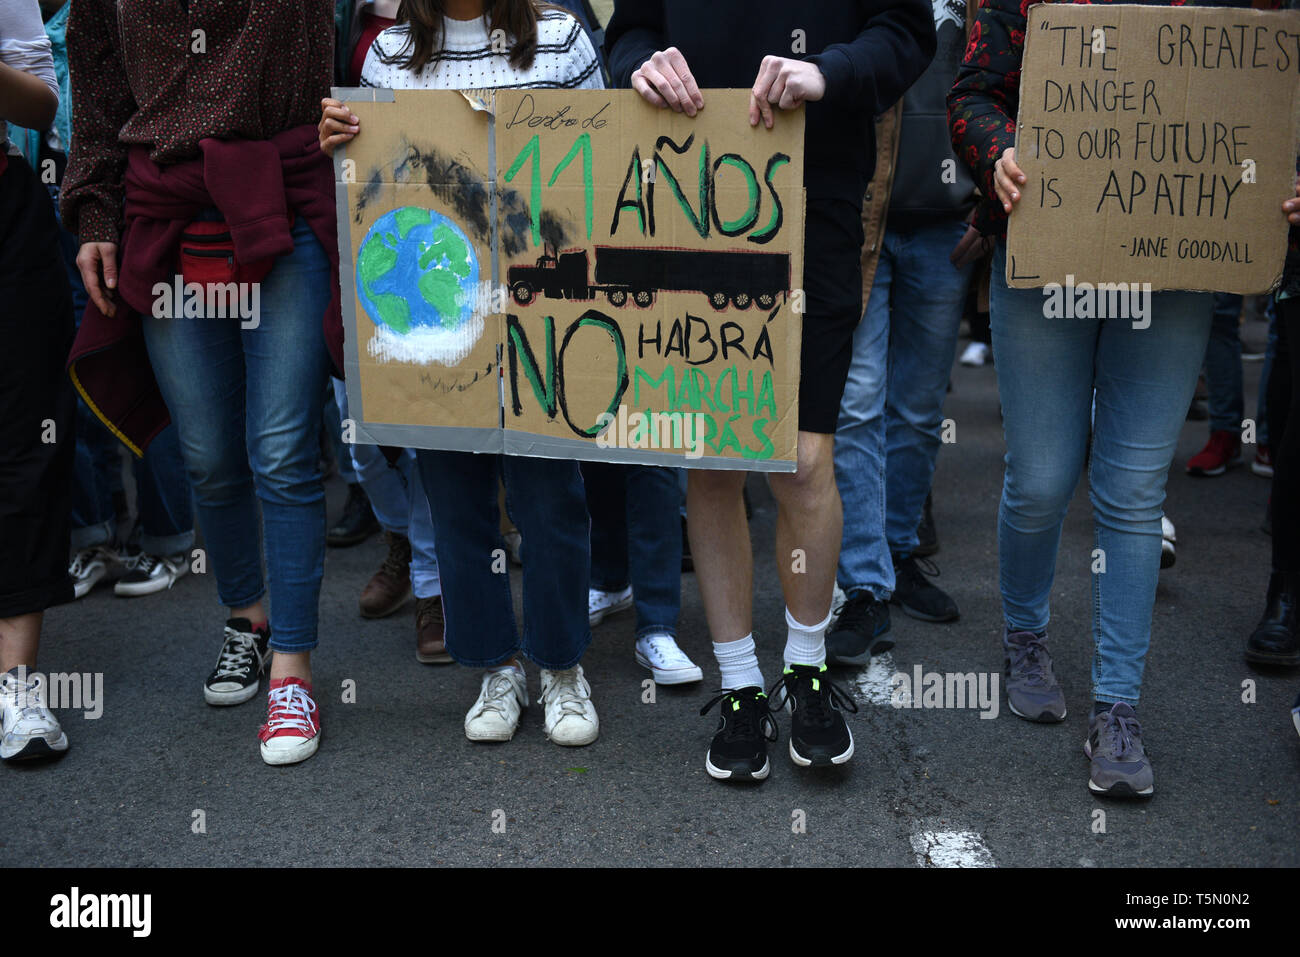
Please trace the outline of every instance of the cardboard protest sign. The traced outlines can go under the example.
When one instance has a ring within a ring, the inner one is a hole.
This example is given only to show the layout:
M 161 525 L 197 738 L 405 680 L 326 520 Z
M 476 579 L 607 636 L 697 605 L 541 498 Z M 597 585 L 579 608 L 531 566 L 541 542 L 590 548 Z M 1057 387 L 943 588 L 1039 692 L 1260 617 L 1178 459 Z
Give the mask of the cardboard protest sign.
M 1011 287 L 1036 287 L 1051 283 L 1150 283 L 1152 289 L 1214 290 L 1247 294 L 1267 291 L 1281 279 L 1288 227 L 1280 204 L 1294 193 L 1295 163 L 1300 125 L 1300 12 L 1218 8 L 1051 3 L 1030 7 L 1021 84 L 1016 159 L 1028 178 L 1009 224 L 1006 280 Z
M 789 471 L 795 468 L 803 239 L 803 112 L 781 113 L 773 131 L 748 126 L 748 91 L 705 91 L 707 106 L 695 119 L 651 107 L 632 91 L 501 90 L 472 92 L 335 90 L 359 118 L 361 133 L 335 156 L 349 409 L 358 441 L 416 447 L 681 466 Z

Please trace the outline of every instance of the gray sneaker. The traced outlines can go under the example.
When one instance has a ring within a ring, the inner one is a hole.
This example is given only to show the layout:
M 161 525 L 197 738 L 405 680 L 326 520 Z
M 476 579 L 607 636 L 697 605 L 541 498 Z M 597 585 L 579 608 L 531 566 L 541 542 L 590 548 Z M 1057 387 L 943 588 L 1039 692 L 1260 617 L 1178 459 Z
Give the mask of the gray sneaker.
M 1125 702 L 1113 704 L 1111 710 L 1092 716 L 1089 735 L 1085 742 L 1084 751 L 1091 761 L 1089 788 L 1094 793 L 1112 797 L 1149 797 L 1153 792 L 1153 773 L 1143 747 L 1140 724 L 1132 707 Z
M 1056 723 L 1065 719 L 1066 704 L 1063 692 L 1053 670 L 1051 659 L 1045 644 L 1045 635 L 1021 631 L 1006 634 L 1004 640 L 1006 691 L 1010 710 L 1019 717 L 1033 722 Z

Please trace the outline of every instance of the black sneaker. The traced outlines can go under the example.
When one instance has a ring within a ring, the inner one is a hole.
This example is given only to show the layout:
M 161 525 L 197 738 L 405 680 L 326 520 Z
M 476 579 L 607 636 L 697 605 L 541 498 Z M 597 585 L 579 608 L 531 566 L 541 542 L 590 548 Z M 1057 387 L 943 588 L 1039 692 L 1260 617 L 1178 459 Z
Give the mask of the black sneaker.
M 896 582 L 891 601 L 900 605 L 909 616 L 920 620 L 932 622 L 948 622 L 956 620 L 959 616 L 958 608 L 952 598 L 936 586 L 929 578 L 939 576 L 939 570 L 933 562 L 925 559 L 918 560 L 914 555 L 904 558 L 895 557 L 894 564 Z
M 784 698 L 790 703 L 792 710 L 789 752 L 794 763 L 800 767 L 838 765 L 846 763 L 852 756 L 854 749 L 853 737 L 839 708 L 846 708 L 855 713 L 858 709 L 852 698 L 829 680 L 826 666 L 788 665 L 777 684 L 784 686 Z
M 381 528 L 375 516 L 367 496 L 359 483 L 352 483 L 341 515 L 336 523 L 327 530 L 326 545 L 333 547 L 348 547 L 362 543 Z
M 928 493 L 923 508 L 922 516 L 917 529 L 918 543 L 911 552 L 914 557 L 927 557 L 939 552 L 939 546 L 936 529 L 932 512 L 932 503 L 931 494 Z
M 208 704 L 223 706 L 239 704 L 254 697 L 258 692 L 261 673 L 269 666 L 271 656 L 269 646 L 270 629 L 268 625 L 264 631 L 254 630 L 249 620 L 244 618 L 232 618 L 226 623 L 223 646 L 216 666 L 204 683 L 204 697 Z
M 711 777 L 721 780 L 764 780 L 770 772 L 766 743 L 777 741 L 778 729 L 769 709 L 767 698 L 760 687 L 751 686 L 740 689 L 723 691 L 700 710 L 703 717 L 715 704 L 721 703 L 719 727 L 706 754 L 706 770 Z
M 891 625 L 888 605 L 865 589 L 850 593 L 833 627 L 825 637 L 827 663 L 848 666 L 869 664 L 872 656 L 891 649 L 895 642 L 890 633 Z

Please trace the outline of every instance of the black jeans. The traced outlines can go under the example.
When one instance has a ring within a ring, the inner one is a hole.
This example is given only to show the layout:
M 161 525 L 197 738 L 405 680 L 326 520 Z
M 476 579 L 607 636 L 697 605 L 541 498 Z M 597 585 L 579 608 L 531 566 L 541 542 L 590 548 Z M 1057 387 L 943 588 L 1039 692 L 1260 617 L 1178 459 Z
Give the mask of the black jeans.
M 70 529 L 70 488 L 75 445 L 75 393 L 65 369 L 74 330 L 73 306 L 59 244 L 57 224 L 49 195 L 25 160 L 12 155 L 0 180 L 0 343 L 0 477 L 0 617 L 12 617 L 38 611 L 73 598 L 73 587 L 67 571 Z
M 1272 490 L 1273 570 L 1294 573 L 1300 572 L 1300 299 L 1290 298 L 1277 302 L 1278 342 L 1268 386 L 1269 429 L 1274 461 L 1274 473 Z

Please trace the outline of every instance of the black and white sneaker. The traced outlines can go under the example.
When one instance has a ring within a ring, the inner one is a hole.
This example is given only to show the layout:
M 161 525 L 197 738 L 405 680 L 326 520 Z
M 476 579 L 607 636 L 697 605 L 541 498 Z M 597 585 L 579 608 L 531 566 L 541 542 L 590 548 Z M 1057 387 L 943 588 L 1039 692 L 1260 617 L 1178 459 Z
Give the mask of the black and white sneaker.
M 792 709 L 789 753 L 793 762 L 800 767 L 838 765 L 846 763 L 854 752 L 853 738 L 840 709 L 846 708 L 854 713 L 858 710 L 853 698 L 829 680 L 826 666 L 788 665 L 777 684 L 784 685 L 785 697 Z
M 126 563 L 129 570 L 114 585 L 115 595 L 126 597 L 135 597 L 150 594 L 169 589 L 177 580 L 189 572 L 189 568 L 184 553 L 168 557 L 140 552 L 128 558 Z
M 269 624 L 264 632 L 255 630 L 248 619 L 234 618 L 226 623 L 223 646 L 216 666 L 203 685 L 206 703 L 221 706 L 235 705 L 249 700 L 258 693 L 261 674 L 270 664 L 269 638 L 270 634 Z
M 740 689 L 723 691 L 700 709 L 702 717 L 716 704 L 720 704 L 720 724 L 706 755 L 706 770 L 711 777 L 720 780 L 764 780 L 771 770 L 767 754 L 767 743 L 777 741 L 778 729 L 769 709 L 767 698 L 760 687 L 751 686 Z
M 930 578 L 939 576 L 938 567 L 929 559 L 913 557 L 894 557 L 894 567 L 896 582 L 891 601 L 900 606 L 910 617 L 929 622 L 948 622 L 957 620 L 959 616 L 958 608 L 952 598 L 933 583 Z
M 825 640 L 827 661 L 831 664 L 847 666 L 868 665 L 872 656 L 892 649 L 895 641 L 890 634 L 891 624 L 888 604 L 878 599 L 868 589 L 853 591 L 844 603 L 835 623 L 828 631 Z

